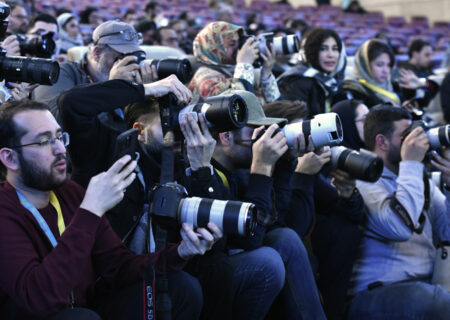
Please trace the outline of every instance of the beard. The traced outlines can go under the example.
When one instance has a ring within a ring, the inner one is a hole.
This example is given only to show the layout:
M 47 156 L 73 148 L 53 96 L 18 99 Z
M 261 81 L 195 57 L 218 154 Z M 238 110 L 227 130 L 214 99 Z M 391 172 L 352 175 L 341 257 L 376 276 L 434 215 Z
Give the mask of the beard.
M 48 171 L 43 168 L 38 166 L 35 161 L 26 160 L 20 152 L 18 158 L 20 166 L 23 184 L 28 187 L 42 191 L 50 191 L 55 189 L 59 187 L 64 184 L 67 180 L 67 171 L 63 179 L 57 177 L 52 171 L 52 169 L 57 162 L 62 160 L 66 160 L 66 157 L 63 155 L 58 155 L 55 160 L 51 165 Z
M 396 166 L 398 166 L 401 160 L 401 154 L 400 150 L 401 146 L 395 146 L 391 145 L 387 154 L 387 158 L 390 163 Z

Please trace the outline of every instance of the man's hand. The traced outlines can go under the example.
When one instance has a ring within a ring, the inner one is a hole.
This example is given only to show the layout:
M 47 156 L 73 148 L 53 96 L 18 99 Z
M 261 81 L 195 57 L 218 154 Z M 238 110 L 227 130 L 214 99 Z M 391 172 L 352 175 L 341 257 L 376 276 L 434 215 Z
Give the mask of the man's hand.
M 417 161 L 421 162 L 424 158 L 425 155 L 429 148 L 429 140 L 422 127 L 416 127 L 411 133 L 407 135 L 402 144 L 401 149 L 401 159 L 405 161 L 407 160 L 412 161 Z
M 276 59 L 276 53 L 273 44 L 270 44 L 270 51 L 266 44 L 265 51 L 268 55 L 265 55 L 261 53 L 261 56 L 264 62 L 262 67 L 261 74 L 261 78 L 264 79 L 268 79 L 270 76 L 272 72 L 273 66 L 275 65 Z
M 432 160 L 431 161 L 432 165 L 434 166 L 442 172 L 442 178 L 444 183 L 448 186 L 450 186 L 450 150 L 449 148 L 445 148 L 444 150 L 443 148 L 442 157 L 438 152 L 434 151 L 432 153 L 434 159 Z
M 336 188 L 339 196 L 345 199 L 349 199 L 352 195 L 356 186 L 356 181 L 347 173 L 341 170 L 336 170 L 330 173 L 333 178 L 332 178 L 331 182 Z
M 426 86 L 426 82 L 421 81 L 421 79 L 417 77 L 413 71 L 405 69 L 399 69 L 400 81 L 400 85 L 402 88 L 411 89 L 418 89 L 418 88 Z
M 118 79 L 131 81 L 138 82 L 138 79 L 142 81 L 139 74 L 140 68 L 138 64 L 136 63 L 137 57 L 133 56 L 127 56 L 115 62 L 109 73 L 109 80 Z
M 314 144 L 313 144 L 311 136 L 308 136 L 308 144 L 307 148 L 306 145 L 305 138 L 303 133 L 299 133 L 299 135 L 295 137 L 294 138 L 292 149 L 290 146 L 290 154 L 294 157 L 300 157 L 314 150 Z
M 272 124 L 258 140 L 252 145 L 252 162 L 250 172 L 254 174 L 259 174 L 269 176 L 271 176 L 273 166 L 277 161 L 288 149 L 287 141 L 284 133 L 280 131 L 274 135 L 275 131 L 279 128 L 277 124 Z M 259 133 L 265 127 L 260 127 L 254 130 L 252 138 L 255 139 Z
M 141 64 L 140 68 L 140 72 L 137 76 L 137 82 L 143 84 L 147 83 L 151 83 L 158 80 L 158 76 L 157 72 L 156 67 L 155 65 L 151 66 L 150 61 L 144 60 Z
M 257 42 L 253 37 L 249 37 L 246 41 L 241 48 L 241 49 L 238 50 L 236 58 L 236 63 L 246 63 L 253 64 L 254 61 L 258 58 L 259 54 L 259 50 L 257 46 Z
M 214 152 L 216 141 L 211 135 L 209 131 L 203 114 L 198 114 L 201 130 L 193 116 L 189 114 L 184 116 L 183 117 L 180 127 L 185 139 L 187 147 L 187 154 L 190 164 L 191 169 L 195 171 L 202 167 L 206 167 L 210 165 L 210 161 Z
M 211 233 L 205 228 L 197 228 L 196 231 L 200 234 L 202 239 L 201 240 L 187 223 L 183 223 L 180 233 L 182 238 L 182 240 L 178 248 L 178 253 L 181 258 L 185 260 L 189 260 L 191 258 L 196 255 L 203 255 L 207 251 L 211 249 L 215 242 L 222 238 L 222 232 L 213 222 L 209 222 L 207 226 Z
M 298 158 L 298 162 L 296 167 L 295 172 L 300 173 L 311 175 L 317 174 L 322 168 L 325 164 L 331 160 L 331 151 L 328 146 L 324 147 L 320 153 L 309 152 L 302 156 Z M 310 145 L 312 144 L 311 137 L 310 139 Z
M 11 35 L 5 38 L 5 39 L 1 44 L 1 45 L 6 51 L 6 55 L 9 56 L 20 56 L 20 46 L 16 35 Z
M 13 97 L 15 101 L 17 101 L 28 98 L 30 94 L 33 90 L 39 86 L 39 84 L 16 83 L 15 83 L 10 82 L 12 83 L 7 84 L 13 89 L 10 89 L 10 92 Z
M 130 161 L 131 157 L 129 155 L 125 155 L 113 164 L 108 171 L 99 174 L 93 177 L 90 181 L 80 208 L 87 210 L 100 217 L 102 217 L 106 211 L 112 208 L 122 200 L 124 195 L 124 190 L 132 183 L 136 176 L 136 175 L 133 171 L 137 165 L 137 161 Z
M 148 96 L 152 96 L 157 98 L 166 95 L 170 92 L 174 93 L 178 99 L 178 103 L 182 105 L 189 103 L 192 97 L 191 91 L 185 86 L 181 83 L 175 75 L 170 75 L 170 76 L 161 80 L 148 84 L 144 84 L 145 94 Z

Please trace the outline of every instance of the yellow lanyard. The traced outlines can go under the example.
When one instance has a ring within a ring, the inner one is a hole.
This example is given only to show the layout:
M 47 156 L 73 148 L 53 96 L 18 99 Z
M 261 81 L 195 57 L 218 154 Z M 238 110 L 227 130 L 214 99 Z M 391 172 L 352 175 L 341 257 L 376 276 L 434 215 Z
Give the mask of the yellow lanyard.
M 230 186 L 227 178 L 224 173 L 215 168 L 215 170 L 221 179 L 224 185 L 229 189 L 230 189 Z
M 50 202 L 57 212 L 57 222 L 60 235 L 62 235 L 65 230 L 65 225 L 63 217 L 61 208 L 58 200 L 56 196 L 53 191 L 50 191 Z
M 373 84 L 369 83 L 364 79 L 359 79 L 358 81 L 362 84 L 370 89 L 387 97 L 398 104 L 399 105 L 400 105 L 400 101 L 397 95 L 396 94 L 384 89 L 377 86 Z
M 329 99 L 326 99 L 325 104 L 325 111 L 326 113 L 330 112 L 331 108 L 331 104 Z

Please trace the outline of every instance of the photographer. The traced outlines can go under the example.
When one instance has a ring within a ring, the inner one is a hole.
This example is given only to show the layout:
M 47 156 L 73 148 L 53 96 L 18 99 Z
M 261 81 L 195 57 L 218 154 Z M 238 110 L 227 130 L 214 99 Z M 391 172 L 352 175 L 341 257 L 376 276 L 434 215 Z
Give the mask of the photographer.
M 29 22 L 28 14 L 24 6 L 19 2 L 15 0 L 10 1 L 6 1 L 6 4 L 10 7 L 11 13 L 8 20 L 8 25 L 7 34 L 13 34 L 11 35 L 21 34 L 25 34 L 27 31 L 27 26 Z
M 300 238 L 292 229 L 275 227 L 279 222 L 277 208 L 273 205 L 272 195 L 274 183 L 273 170 L 280 157 L 288 150 L 284 134 L 278 131 L 278 123 L 282 124 L 286 119 L 265 117 L 260 103 L 254 94 L 247 93 L 247 105 L 249 109 L 249 118 L 246 126 L 241 129 L 216 134 L 217 144 L 213 157 L 213 164 L 225 185 L 230 190 L 230 198 L 255 203 L 259 209 L 255 236 L 250 239 L 232 239 L 234 247 L 248 250 L 257 248 L 262 245 L 274 248 L 282 257 L 286 271 L 286 282 L 279 297 L 285 314 L 285 318 L 292 319 L 324 319 L 325 315 L 322 309 L 310 264 L 306 250 Z M 241 252 L 230 257 L 237 259 Z M 245 95 L 246 91 L 233 91 Z M 305 151 L 303 146 L 299 148 L 301 153 Z M 264 132 L 257 140 L 256 137 Z
M 347 173 L 341 170 L 335 170 L 330 173 L 331 179 L 322 173 L 322 167 L 331 161 L 331 152 L 329 147 L 324 147 L 313 151 L 314 147 L 310 135 L 307 153 L 294 160 L 283 158 L 278 161 L 274 173 L 275 204 L 279 215 L 285 223 L 302 237 L 310 235 L 314 254 L 317 258 L 319 276 L 318 285 L 324 300 L 324 309 L 328 319 L 342 318 L 353 265 L 356 257 L 361 235 L 358 226 L 363 217 L 363 200 L 355 188 L 356 181 Z M 265 114 L 271 117 L 280 117 L 287 118 L 290 124 L 304 120 L 308 114 L 308 110 L 304 102 L 277 101 L 263 106 Z M 299 142 L 304 144 L 302 137 Z
M 384 170 L 380 179 L 374 183 L 358 181 L 357 186 L 363 198 L 367 211 L 367 223 L 360 249 L 362 253 L 354 271 L 353 301 L 349 311 L 349 319 L 369 319 L 398 317 L 402 318 L 409 317 L 432 319 L 447 319 L 450 315 L 450 294 L 439 285 L 431 282 L 436 251 L 436 245 L 450 240 L 450 192 L 446 186 L 443 193 L 430 181 L 424 171 L 423 159 L 430 146 L 429 140 L 422 127 L 418 127 L 411 131 L 411 118 L 407 111 L 387 105 L 380 105 L 371 109 L 366 118 L 364 127 L 365 146 L 381 157 L 384 163 Z M 444 157 L 435 157 L 435 164 L 441 171 L 445 184 L 450 184 L 450 177 L 448 169 L 450 158 L 447 152 Z
M 53 86 L 40 86 L 34 93 L 34 100 L 48 104 L 52 113 L 60 124 L 61 122 L 60 112 L 57 102 L 59 95 L 63 92 L 78 86 L 107 80 L 120 79 L 142 83 L 149 83 L 155 79 L 156 75 L 152 69 L 147 65 L 143 68 L 132 61 L 136 61 L 136 57 L 132 56 L 120 57 L 141 50 L 139 46 L 139 36 L 132 26 L 119 21 L 108 21 L 100 25 L 94 30 L 93 37 L 94 43 L 89 46 L 88 51 L 80 63 L 70 62 L 61 63 L 61 69 L 58 81 Z
M 126 249 L 103 216 L 110 209 L 123 199 L 125 190 L 134 180 L 136 163 L 128 156 L 122 157 L 109 168 L 90 180 L 87 190 L 67 179 L 66 147 L 70 138 L 60 127 L 45 105 L 31 101 L 19 101 L 6 104 L 0 109 L 0 156 L 2 171 L 6 171 L 6 181 L 0 185 L 0 267 L 2 271 L 0 278 L 0 318 L 5 319 L 71 319 L 98 320 L 100 314 L 103 319 L 140 319 L 144 318 L 143 309 L 153 313 L 155 308 L 147 309 L 148 304 L 153 305 L 146 297 L 154 294 L 153 285 L 155 274 L 160 274 L 166 264 L 169 274 L 169 294 L 173 303 L 173 316 L 178 319 L 193 319 L 199 316 L 201 305 L 201 292 L 196 280 L 181 270 L 192 256 L 205 253 L 221 236 L 221 232 L 211 224 L 207 226 L 213 233 L 203 228 L 196 229 L 203 239 L 199 239 L 189 226 L 185 226 L 181 234 L 183 240 L 177 245 L 171 244 L 158 252 L 147 255 L 134 255 Z
M 260 55 L 256 40 L 250 36 L 242 45 L 244 33 L 243 28 L 223 21 L 219 21 L 210 23 L 200 31 L 194 40 L 194 55 L 201 66 L 194 75 L 189 85 L 194 97 L 198 95 L 204 98 L 217 95 L 230 88 L 256 92 L 255 83 L 256 83 L 253 64 Z M 272 69 L 275 62 L 275 55 L 273 47 L 270 50 L 266 48 L 267 55 L 261 55 L 264 62 L 261 71 L 261 76 L 260 81 L 262 94 L 267 102 L 273 101 L 279 98 L 280 94 L 274 77 L 272 74 Z

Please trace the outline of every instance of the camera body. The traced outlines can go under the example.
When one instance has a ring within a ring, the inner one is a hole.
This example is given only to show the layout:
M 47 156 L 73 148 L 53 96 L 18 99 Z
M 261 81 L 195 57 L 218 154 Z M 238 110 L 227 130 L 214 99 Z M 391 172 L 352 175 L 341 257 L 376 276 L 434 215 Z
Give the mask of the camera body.
M 209 222 L 213 222 L 224 232 L 246 236 L 253 235 L 256 227 L 256 209 L 254 204 L 245 202 L 217 200 L 205 198 L 194 197 L 188 198 L 186 189 L 182 186 L 176 183 L 171 182 L 163 184 L 156 185 L 149 196 L 150 202 L 149 212 L 156 221 L 162 228 L 169 229 L 179 228 L 180 225 L 185 222 L 194 227 L 201 227 L 206 228 Z
M 274 48 L 276 54 L 280 54 L 287 55 L 300 51 L 300 39 L 295 34 L 277 37 L 274 37 L 274 33 L 270 32 L 268 33 L 262 33 L 255 37 L 259 51 L 259 56 L 257 60 L 252 65 L 257 68 L 261 67 L 264 61 L 261 56 L 261 54 L 267 55 L 266 46 L 270 51 L 270 44 L 272 44 Z M 254 36 L 244 35 L 240 37 L 239 50 L 247 40 L 249 38 Z
M 28 38 L 24 35 L 17 35 L 17 39 L 20 47 L 21 55 L 25 55 L 28 54 L 36 57 L 45 58 L 50 58 L 54 53 L 56 48 L 56 44 L 54 39 L 55 35 L 53 32 L 48 32 L 44 34 L 33 38 Z

